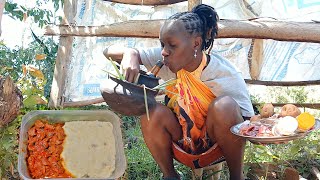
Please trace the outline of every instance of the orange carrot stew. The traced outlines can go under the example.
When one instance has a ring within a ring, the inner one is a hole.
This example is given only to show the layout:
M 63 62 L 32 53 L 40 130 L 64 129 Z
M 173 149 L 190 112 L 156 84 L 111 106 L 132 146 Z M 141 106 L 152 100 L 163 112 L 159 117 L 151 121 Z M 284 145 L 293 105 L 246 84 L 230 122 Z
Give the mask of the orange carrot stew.
M 63 150 L 63 142 L 66 136 L 62 127 L 65 124 L 61 123 L 51 124 L 43 120 L 37 120 L 33 126 L 28 130 L 27 155 L 27 164 L 29 172 L 32 178 L 68 178 L 72 176 L 68 171 L 64 169 L 60 155 Z

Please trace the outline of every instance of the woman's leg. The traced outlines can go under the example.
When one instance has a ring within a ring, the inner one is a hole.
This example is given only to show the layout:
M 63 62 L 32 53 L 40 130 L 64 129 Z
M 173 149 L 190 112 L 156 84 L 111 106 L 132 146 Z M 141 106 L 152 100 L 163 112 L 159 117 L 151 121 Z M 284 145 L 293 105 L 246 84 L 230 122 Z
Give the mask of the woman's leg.
M 165 106 L 161 104 L 157 104 L 157 106 L 150 111 L 150 120 L 148 120 L 146 115 L 141 116 L 141 128 L 143 136 L 147 146 L 149 149 L 153 157 L 159 166 L 163 173 L 164 177 L 175 177 L 180 178 L 174 169 L 173 163 L 172 142 L 174 141 L 176 142 L 182 138 L 182 130 L 180 125 L 175 115 L 170 109 Z
M 244 179 L 243 172 L 243 160 L 245 144 L 245 140 L 232 134 L 230 131 L 231 127 L 243 121 L 238 104 L 234 100 L 233 98 L 226 96 L 222 96 L 224 97 L 219 97 L 214 100 L 210 105 L 208 110 L 207 123 L 207 132 L 211 140 L 217 142 L 221 148 L 226 160 L 230 173 L 230 180 L 240 180 Z

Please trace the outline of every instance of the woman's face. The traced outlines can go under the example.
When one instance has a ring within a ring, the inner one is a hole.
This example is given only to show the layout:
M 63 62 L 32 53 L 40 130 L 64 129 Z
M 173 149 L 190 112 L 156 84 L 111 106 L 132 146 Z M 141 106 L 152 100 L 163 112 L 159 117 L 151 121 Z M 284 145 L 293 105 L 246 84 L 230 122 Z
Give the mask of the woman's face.
M 189 71 L 193 71 L 198 67 L 199 63 L 199 58 L 194 58 L 195 49 L 197 49 L 199 56 L 201 53 L 201 51 L 195 37 L 189 34 L 186 30 L 183 23 L 178 20 L 172 20 L 170 21 L 166 21 L 161 28 L 159 37 L 162 48 L 161 52 L 164 60 L 164 64 L 173 72 L 175 73 L 182 69 Z

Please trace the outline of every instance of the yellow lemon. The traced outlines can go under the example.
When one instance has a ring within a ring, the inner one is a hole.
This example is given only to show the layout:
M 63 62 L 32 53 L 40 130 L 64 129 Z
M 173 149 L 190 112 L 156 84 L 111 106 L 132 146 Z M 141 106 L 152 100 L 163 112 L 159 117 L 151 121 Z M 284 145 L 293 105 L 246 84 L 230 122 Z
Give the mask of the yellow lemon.
M 314 116 L 313 116 L 307 112 L 304 112 L 302 113 L 298 116 L 296 118 L 298 122 L 298 128 L 302 130 L 308 130 L 313 127 L 315 123 L 315 119 Z

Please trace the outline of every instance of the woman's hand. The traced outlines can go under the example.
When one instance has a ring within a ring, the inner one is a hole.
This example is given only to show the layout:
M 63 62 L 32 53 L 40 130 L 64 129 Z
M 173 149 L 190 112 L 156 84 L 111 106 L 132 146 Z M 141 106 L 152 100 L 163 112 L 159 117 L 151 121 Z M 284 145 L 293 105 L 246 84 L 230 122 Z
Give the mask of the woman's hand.
M 116 61 L 121 64 L 122 68 L 124 71 L 125 79 L 130 82 L 135 82 L 138 76 L 140 68 L 140 64 L 142 64 L 140 56 L 138 50 L 132 48 L 128 48 L 121 46 L 116 45 L 112 45 L 104 50 L 103 53 L 105 57 L 109 59 L 110 58 L 115 61 Z
M 138 77 L 141 62 L 139 53 L 136 49 L 128 48 L 127 48 L 123 54 L 122 60 L 121 61 L 121 65 L 124 71 L 125 79 L 129 82 L 135 82 Z

